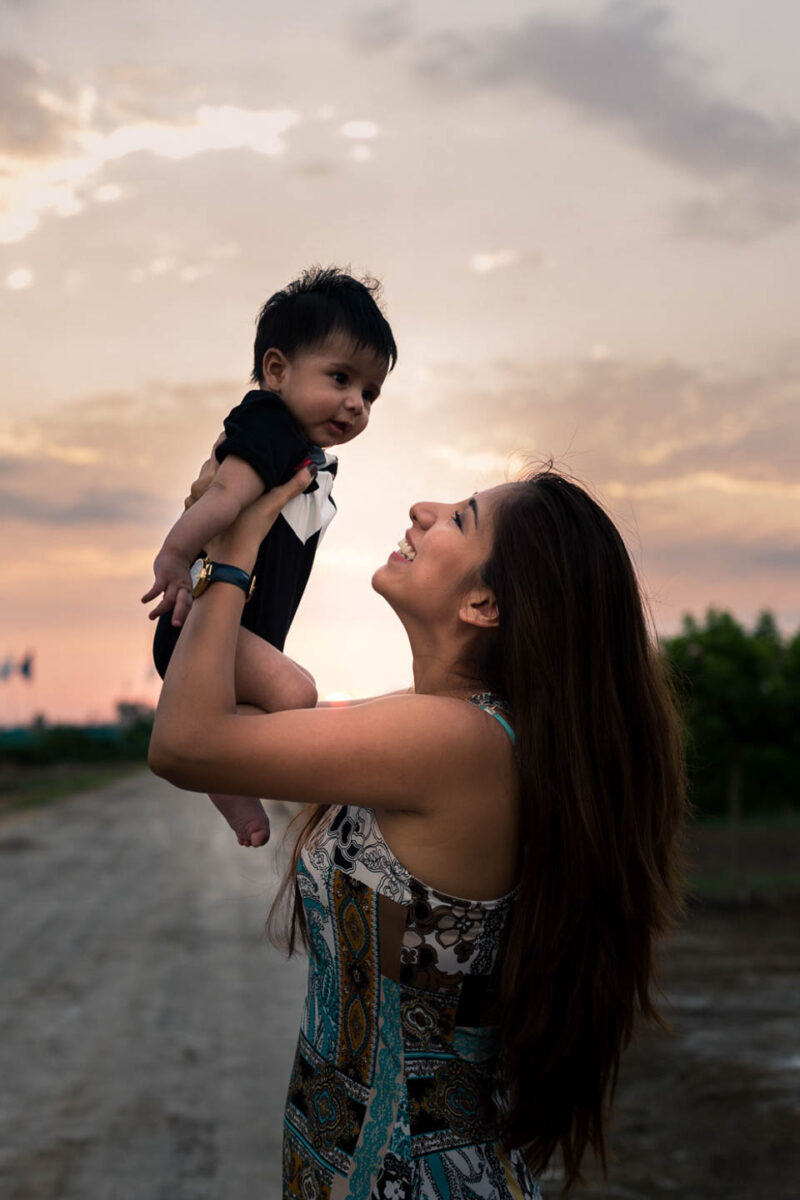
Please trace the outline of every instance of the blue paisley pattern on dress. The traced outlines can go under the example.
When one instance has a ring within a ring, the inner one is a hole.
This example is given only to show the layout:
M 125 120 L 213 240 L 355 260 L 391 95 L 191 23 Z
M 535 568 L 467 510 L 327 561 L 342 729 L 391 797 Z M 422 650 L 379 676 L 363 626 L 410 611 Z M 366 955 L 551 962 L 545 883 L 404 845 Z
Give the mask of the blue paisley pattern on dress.
M 498 957 L 515 893 L 488 903 L 462 899 L 437 891 L 411 875 L 389 850 L 371 809 L 342 806 L 332 810 L 301 855 L 296 877 L 309 930 L 310 954 L 307 995 L 285 1111 L 283 1159 L 283 1200 L 540 1200 L 539 1190 L 518 1154 L 506 1155 L 497 1139 L 492 1096 L 498 1029 L 491 1023 L 498 982 Z M 498 698 L 485 694 L 471 698 L 510 730 L 507 709 Z

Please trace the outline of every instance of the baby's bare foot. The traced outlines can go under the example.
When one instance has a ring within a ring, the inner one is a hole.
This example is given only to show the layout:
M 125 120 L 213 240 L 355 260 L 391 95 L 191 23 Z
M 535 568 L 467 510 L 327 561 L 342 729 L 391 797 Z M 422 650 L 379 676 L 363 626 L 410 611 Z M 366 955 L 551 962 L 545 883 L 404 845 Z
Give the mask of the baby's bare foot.
M 211 794 L 210 798 L 236 834 L 240 845 L 254 847 L 266 845 L 270 835 L 269 821 L 260 799 L 246 796 L 222 794 Z

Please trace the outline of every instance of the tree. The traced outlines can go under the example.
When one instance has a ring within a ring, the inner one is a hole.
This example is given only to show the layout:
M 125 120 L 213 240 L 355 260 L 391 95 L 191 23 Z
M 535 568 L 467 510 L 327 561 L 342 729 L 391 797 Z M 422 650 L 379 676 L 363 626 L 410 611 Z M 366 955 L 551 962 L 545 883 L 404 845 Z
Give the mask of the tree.
M 729 613 L 710 608 L 702 625 L 687 614 L 680 636 L 664 641 L 664 648 L 685 691 L 689 759 L 695 805 L 700 813 L 728 812 L 731 834 L 731 866 L 736 894 L 745 896 L 741 830 L 744 808 L 773 807 L 782 795 L 786 801 L 797 776 L 797 761 L 792 754 L 792 740 L 797 738 L 797 725 L 791 714 L 792 702 L 796 711 L 800 686 L 800 637 L 785 645 L 771 613 L 762 612 L 750 634 Z

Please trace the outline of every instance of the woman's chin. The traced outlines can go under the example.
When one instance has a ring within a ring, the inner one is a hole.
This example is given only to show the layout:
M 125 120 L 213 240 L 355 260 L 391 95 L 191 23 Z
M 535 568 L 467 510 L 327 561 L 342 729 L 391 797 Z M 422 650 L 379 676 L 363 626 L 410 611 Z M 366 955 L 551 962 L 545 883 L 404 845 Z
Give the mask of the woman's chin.
M 375 570 L 371 579 L 371 583 L 372 589 L 382 596 L 385 596 L 384 585 L 386 569 L 386 564 L 383 564 Z
M 389 603 L 393 608 L 392 599 L 392 580 L 393 572 L 389 563 L 383 563 L 374 571 L 371 582 L 372 589 Z

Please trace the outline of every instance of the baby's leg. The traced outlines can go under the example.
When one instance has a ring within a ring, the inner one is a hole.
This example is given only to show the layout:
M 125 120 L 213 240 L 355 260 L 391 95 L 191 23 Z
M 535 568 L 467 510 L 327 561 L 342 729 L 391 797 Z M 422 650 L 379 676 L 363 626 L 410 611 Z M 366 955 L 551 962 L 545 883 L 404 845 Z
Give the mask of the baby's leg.
M 265 845 L 269 839 L 270 833 L 269 820 L 260 799 L 256 797 L 228 794 L 212 793 L 208 796 L 236 834 L 239 844 L 244 846 L 259 847 Z M 259 715 L 263 710 L 250 705 L 237 705 L 237 712 L 246 715 Z
M 273 712 L 316 707 L 318 690 L 311 675 L 283 653 L 248 629 L 240 628 L 237 645 L 235 668 L 235 686 L 237 703 L 255 706 L 264 712 Z
M 273 646 L 246 629 L 240 629 L 236 655 L 235 680 L 238 712 L 254 714 L 315 706 L 317 701 L 316 687 L 311 676 Z M 240 845 L 259 847 L 269 840 L 269 821 L 259 798 L 213 793 L 210 798 L 235 832 Z

